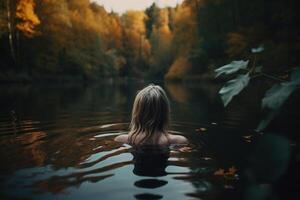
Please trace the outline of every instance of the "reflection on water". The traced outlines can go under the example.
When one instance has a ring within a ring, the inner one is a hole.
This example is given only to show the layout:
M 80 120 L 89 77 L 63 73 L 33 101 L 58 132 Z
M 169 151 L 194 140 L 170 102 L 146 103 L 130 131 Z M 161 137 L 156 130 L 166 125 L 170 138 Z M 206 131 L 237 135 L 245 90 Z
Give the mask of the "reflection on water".
M 129 82 L 127 83 L 118 83 L 91 85 L 41 86 L 21 86 L 1 87 L 0 94 L 1 111 L 0 116 L 0 157 L 1 161 L 0 170 L 0 199 L 9 199 L 134 199 L 217 199 L 221 197 L 236 198 L 235 192 L 239 180 L 214 175 L 217 170 L 237 166 L 237 177 L 239 168 L 242 164 L 240 160 L 243 156 L 248 143 L 244 138 L 231 138 L 232 134 L 226 134 L 226 137 L 220 137 L 220 131 L 215 124 L 221 123 L 220 113 L 222 112 L 217 95 L 217 86 L 209 84 L 186 85 L 180 84 L 167 84 L 163 85 L 170 97 L 172 109 L 171 114 L 172 121 L 171 132 L 175 134 L 184 134 L 192 143 L 186 148 L 173 147 L 156 151 L 145 149 L 137 149 L 115 142 L 114 137 L 128 132 L 128 128 L 132 103 L 137 90 L 142 88 L 147 84 L 143 82 Z M 247 139 L 251 133 L 245 132 Z
M 139 176 L 150 176 L 154 177 L 158 176 L 162 176 L 166 175 L 166 171 L 164 170 L 166 169 L 169 156 L 169 148 L 163 147 L 165 148 L 160 148 L 148 146 L 144 146 L 142 147 L 135 147 L 132 152 L 133 156 L 134 168 L 133 173 Z
M 168 182 L 163 180 L 155 179 L 143 179 L 138 181 L 137 181 L 133 184 L 137 187 L 144 188 L 156 188 L 161 187 L 167 184 Z

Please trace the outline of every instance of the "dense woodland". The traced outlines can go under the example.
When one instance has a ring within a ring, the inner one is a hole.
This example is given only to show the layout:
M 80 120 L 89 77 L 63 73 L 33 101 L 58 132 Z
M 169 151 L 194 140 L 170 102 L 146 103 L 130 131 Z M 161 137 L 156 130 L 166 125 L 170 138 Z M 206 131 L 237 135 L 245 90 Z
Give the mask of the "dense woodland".
M 81 80 L 91 80 L 106 77 L 123 77 L 181 79 L 191 77 L 197 77 L 210 76 L 214 69 L 232 60 L 246 59 L 252 56 L 250 50 L 259 46 L 263 46 L 265 50 L 258 57 L 256 62 L 264 66 L 263 70 L 279 74 L 299 65 L 300 39 L 300 19 L 299 14 L 300 2 L 296 0 L 249 1 L 243 0 L 187 0 L 173 8 L 160 8 L 153 4 L 144 11 L 128 11 L 122 15 L 107 11 L 101 6 L 88 0 L 1 0 L 0 5 L 0 64 L 1 70 L 0 81 L 29 81 L 37 79 L 74 78 Z

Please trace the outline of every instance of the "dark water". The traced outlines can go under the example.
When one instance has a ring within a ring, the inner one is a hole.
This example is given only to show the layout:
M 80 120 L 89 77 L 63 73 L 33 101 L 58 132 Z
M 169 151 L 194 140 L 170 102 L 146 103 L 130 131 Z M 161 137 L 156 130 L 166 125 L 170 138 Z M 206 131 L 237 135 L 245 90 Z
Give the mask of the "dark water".
M 133 159 L 135 154 L 129 145 L 124 145 L 114 142 L 114 137 L 120 134 L 127 133 L 132 103 L 137 90 L 142 88 L 148 83 L 140 82 L 129 82 L 125 83 L 105 83 L 92 85 L 36 86 L 2 86 L 0 96 L 1 109 L 0 118 L 0 199 L 7 199 L 175 199 L 241 199 L 242 169 L 245 164 L 245 156 L 249 150 L 253 135 L 253 131 L 243 125 L 243 132 L 239 127 L 245 120 L 251 125 L 255 120 L 249 120 L 234 108 L 230 115 L 224 111 L 217 96 L 218 85 L 203 83 L 185 85 L 181 84 L 162 84 L 170 97 L 172 110 L 171 116 L 172 120 L 171 132 L 186 136 L 191 143 L 187 148 L 171 147 L 171 153 L 165 157 L 152 161 L 153 165 L 140 164 Z M 238 131 L 233 131 L 232 126 L 236 127 Z M 221 123 L 223 128 L 218 128 Z

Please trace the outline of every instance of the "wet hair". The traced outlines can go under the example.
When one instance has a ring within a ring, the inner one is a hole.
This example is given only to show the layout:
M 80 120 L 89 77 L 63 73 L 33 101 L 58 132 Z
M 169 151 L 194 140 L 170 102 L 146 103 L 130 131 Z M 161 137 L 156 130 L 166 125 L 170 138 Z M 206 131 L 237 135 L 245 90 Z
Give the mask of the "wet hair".
M 130 126 L 129 138 L 128 139 L 130 144 L 135 144 L 135 141 L 139 133 L 143 133 L 146 135 L 137 143 L 142 144 L 148 142 L 154 139 L 156 135 L 162 133 L 167 135 L 167 130 L 169 126 L 170 116 L 169 117 L 170 109 L 170 105 L 169 100 L 164 90 L 160 86 L 151 84 L 150 85 L 139 91 L 136 96 L 134 101 Z

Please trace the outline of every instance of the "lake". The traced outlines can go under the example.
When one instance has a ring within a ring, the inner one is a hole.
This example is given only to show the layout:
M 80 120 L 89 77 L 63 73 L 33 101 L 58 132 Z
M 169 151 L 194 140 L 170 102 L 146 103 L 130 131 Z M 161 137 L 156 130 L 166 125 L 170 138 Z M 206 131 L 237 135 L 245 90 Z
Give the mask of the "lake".
M 140 166 L 133 161 L 134 155 L 130 146 L 121 144 L 114 141 L 114 137 L 128 132 L 132 105 L 136 92 L 146 86 L 149 82 L 137 81 L 116 82 L 108 81 L 103 83 L 82 85 L 78 84 L 29 85 L 21 86 L 5 85 L 1 86 L 0 99 L 1 104 L 0 123 L 0 149 L 1 169 L 0 173 L 1 199 L 170 199 L 174 200 L 193 199 L 241 199 L 244 184 L 242 171 L 245 167 L 245 158 L 249 153 L 255 133 L 252 128 L 258 119 L 246 115 L 245 107 L 240 106 L 234 107 L 225 112 L 217 93 L 219 84 L 200 82 L 187 84 L 177 83 L 159 83 L 166 90 L 171 102 L 171 133 L 186 136 L 190 142 L 187 148 L 172 146 L 165 163 L 160 161 L 150 166 Z M 159 165 L 159 172 L 153 169 Z

